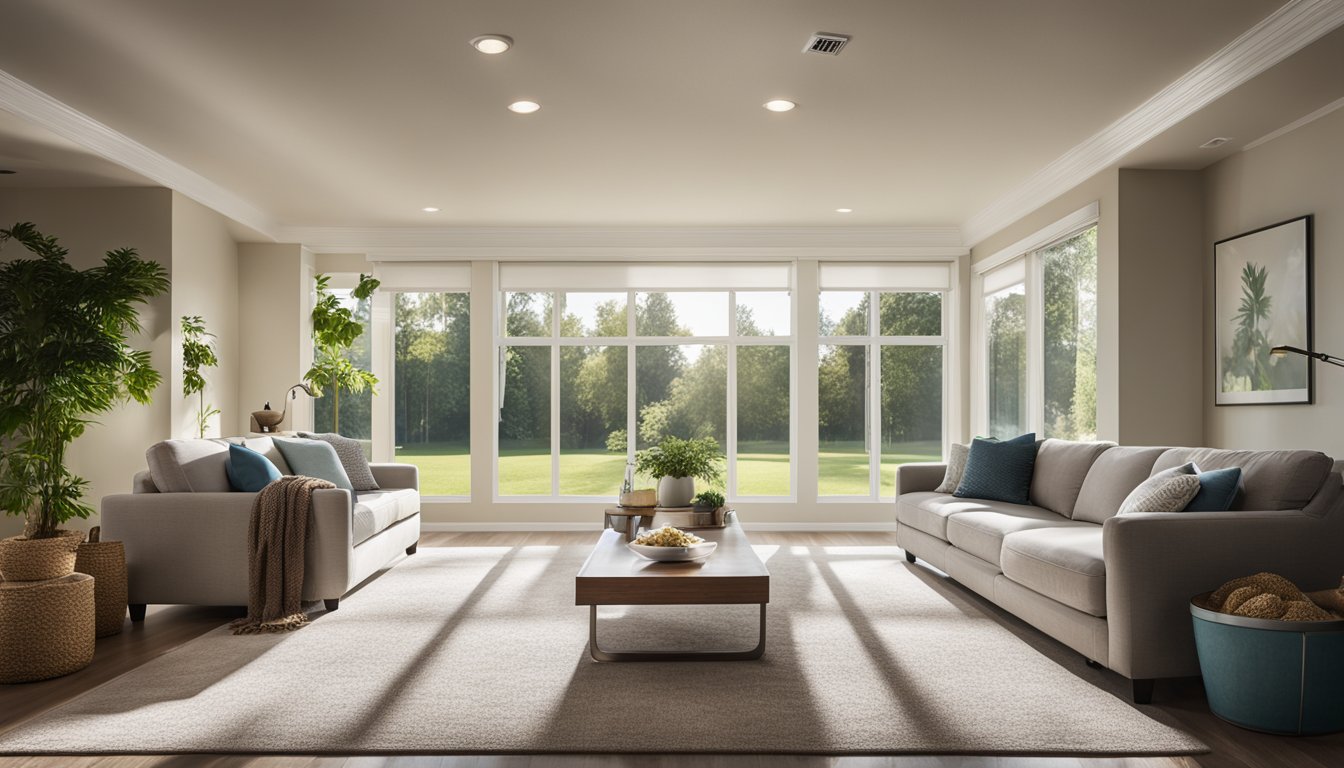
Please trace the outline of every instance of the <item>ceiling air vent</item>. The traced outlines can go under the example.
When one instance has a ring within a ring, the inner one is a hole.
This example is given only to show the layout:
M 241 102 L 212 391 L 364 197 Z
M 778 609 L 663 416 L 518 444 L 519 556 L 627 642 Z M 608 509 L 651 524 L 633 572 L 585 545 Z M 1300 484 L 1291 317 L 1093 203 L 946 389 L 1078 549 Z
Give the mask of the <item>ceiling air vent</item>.
M 819 32 L 811 36 L 802 52 L 830 55 L 838 55 L 850 38 L 844 35 L 824 33 Z
M 1216 137 L 1200 145 L 1200 148 L 1208 149 L 1217 147 L 1230 141 L 1230 138 L 1226 137 Z

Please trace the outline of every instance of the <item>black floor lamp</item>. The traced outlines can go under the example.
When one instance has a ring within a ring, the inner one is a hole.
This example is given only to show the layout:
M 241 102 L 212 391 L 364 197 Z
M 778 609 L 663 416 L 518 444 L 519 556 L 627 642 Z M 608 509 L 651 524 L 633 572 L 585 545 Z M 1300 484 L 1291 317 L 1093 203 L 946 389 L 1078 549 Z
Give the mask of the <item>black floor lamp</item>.
M 1344 367 L 1344 358 L 1337 357 L 1326 353 L 1310 351 L 1291 346 L 1275 346 L 1270 351 L 1271 355 L 1277 357 L 1283 357 L 1290 353 L 1298 354 L 1310 358 L 1341 367 Z

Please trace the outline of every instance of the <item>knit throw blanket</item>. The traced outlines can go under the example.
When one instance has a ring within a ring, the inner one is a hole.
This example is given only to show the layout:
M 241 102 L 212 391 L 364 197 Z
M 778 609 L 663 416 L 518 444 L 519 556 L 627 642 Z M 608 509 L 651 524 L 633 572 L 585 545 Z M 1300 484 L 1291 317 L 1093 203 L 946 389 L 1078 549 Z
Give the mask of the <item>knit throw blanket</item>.
M 234 634 L 276 633 L 297 630 L 309 622 L 302 609 L 301 600 L 305 569 L 304 560 L 312 493 L 316 490 L 337 487 L 329 481 L 303 476 L 284 476 L 264 487 L 257 495 L 253 505 L 249 527 L 249 604 L 247 617 L 230 623 Z

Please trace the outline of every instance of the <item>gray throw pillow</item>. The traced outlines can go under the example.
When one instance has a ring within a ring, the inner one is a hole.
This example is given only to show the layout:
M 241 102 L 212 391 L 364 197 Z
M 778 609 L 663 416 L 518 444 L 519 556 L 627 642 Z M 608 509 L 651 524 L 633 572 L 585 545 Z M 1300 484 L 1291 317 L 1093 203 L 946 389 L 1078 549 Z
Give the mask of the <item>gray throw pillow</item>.
M 1200 486 L 1197 469 L 1193 463 L 1188 463 L 1155 474 L 1135 488 L 1120 506 L 1118 515 L 1172 512 L 1181 512 L 1199 492 Z
M 326 480 L 353 493 L 355 489 L 340 462 L 333 447 L 327 442 L 309 439 L 272 438 L 294 474 Z
M 949 455 L 944 479 L 934 492 L 948 494 L 955 492 L 961 481 L 969 454 L 970 447 L 966 444 L 952 443 L 949 447 Z
M 362 446 L 359 441 L 345 437 L 337 433 L 315 433 L 299 432 L 300 437 L 322 441 L 331 444 L 355 491 L 379 490 L 379 486 L 373 476 Z

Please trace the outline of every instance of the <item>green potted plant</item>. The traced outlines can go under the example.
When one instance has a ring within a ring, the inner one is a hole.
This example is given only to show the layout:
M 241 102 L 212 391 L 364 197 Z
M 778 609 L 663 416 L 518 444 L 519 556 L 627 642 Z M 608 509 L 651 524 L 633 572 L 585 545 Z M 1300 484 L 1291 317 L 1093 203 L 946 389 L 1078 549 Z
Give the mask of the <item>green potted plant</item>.
M 346 391 L 357 394 L 378 384 L 378 379 L 371 372 L 357 368 L 345 354 L 363 332 L 363 324 L 355 320 L 351 309 L 341 305 L 339 300 L 328 288 L 330 275 L 320 274 L 315 277 L 317 300 L 311 315 L 315 356 L 314 364 L 304 375 L 315 397 L 321 397 L 328 388 L 333 392 L 333 431 L 339 433 L 340 393 Z M 369 275 L 361 274 L 352 295 L 357 300 L 369 299 L 381 282 Z
M 658 478 L 658 504 L 665 507 L 680 507 L 689 506 L 695 493 L 694 480 L 699 479 L 710 484 L 722 483 L 721 463 L 725 460 L 715 439 L 710 437 L 687 440 L 667 436 L 658 446 L 638 452 L 636 456 L 636 468 L 639 473 L 649 477 Z
M 167 291 L 170 282 L 162 265 L 142 258 L 130 247 L 107 252 L 101 265 L 80 271 L 65 261 L 68 253 L 54 237 L 43 235 L 29 222 L 0 231 L 0 246 L 13 239 L 36 257 L 15 259 L 0 265 L 0 506 L 7 515 L 26 517 L 24 535 L 0 541 L 0 576 L 8 580 L 56 579 L 73 572 L 76 548 L 83 537 L 82 532 L 61 530 L 60 525 L 73 518 L 86 518 L 95 510 L 81 500 L 87 481 L 73 474 L 65 464 L 65 451 L 97 414 L 108 412 L 129 399 L 146 404 L 162 377 L 151 365 L 150 352 L 128 347 L 127 337 L 141 330 L 137 306 Z
M 193 395 L 198 395 L 197 424 L 198 438 L 204 438 L 210 418 L 222 412 L 204 401 L 206 381 L 200 369 L 218 366 L 218 360 L 213 341 L 216 336 L 206 330 L 203 318 L 199 316 L 183 316 L 181 320 L 183 364 L 183 396 L 189 398 Z
M 723 494 L 712 490 L 706 490 L 697 494 L 692 500 L 694 510 L 700 512 L 707 512 L 714 511 L 723 506 L 725 502 L 725 498 Z

